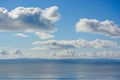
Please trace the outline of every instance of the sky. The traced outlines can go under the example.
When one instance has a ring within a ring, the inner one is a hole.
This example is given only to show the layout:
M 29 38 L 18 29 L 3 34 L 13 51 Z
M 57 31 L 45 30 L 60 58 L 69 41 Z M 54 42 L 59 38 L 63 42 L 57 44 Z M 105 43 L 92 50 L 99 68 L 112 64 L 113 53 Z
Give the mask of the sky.
M 8 0 L 10 1 L 4 0 L 0 0 L 0 59 L 26 58 L 50 58 L 54 59 L 63 58 L 78 58 L 103 59 L 120 59 L 120 5 L 120 1 L 118 0 L 64 0 Z

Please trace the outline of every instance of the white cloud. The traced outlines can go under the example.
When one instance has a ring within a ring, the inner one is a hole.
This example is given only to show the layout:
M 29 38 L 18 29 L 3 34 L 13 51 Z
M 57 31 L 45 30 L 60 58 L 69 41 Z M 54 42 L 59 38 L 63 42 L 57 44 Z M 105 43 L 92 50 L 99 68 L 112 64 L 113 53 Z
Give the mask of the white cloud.
M 51 33 L 40 32 L 36 32 L 33 34 L 37 35 L 40 39 L 45 39 L 54 38 L 54 35 L 50 34 Z
M 22 54 L 21 50 L 15 49 L 14 50 L 10 49 L 0 49 L 0 53 L 1 55 L 5 55 L 16 54 L 17 55 L 18 54 Z
M 49 21 L 56 22 L 58 19 L 59 21 L 60 15 L 57 11 L 58 9 L 58 7 L 55 6 L 51 8 L 46 8 L 42 13 L 41 15 L 46 19 L 51 20 Z M 58 16 L 59 16 L 59 17 L 58 18 Z
M 26 7 L 18 7 L 13 10 L 9 12 L 8 10 L 4 8 L 0 8 L 0 31 L 23 31 L 30 30 L 39 31 L 52 32 L 56 31 L 56 28 L 54 24 L 53 23 L 57 21 L 60 17 L 60 14 L 57 12 L 58 8 L 57 6 L 53 6 L 48 8 L 44 10 L 43 10 L 37 7 L 36 8 L 32 7 L 24 8 Z
M 81 52 L 76 50 L 69 49 L 65 49 L 67 50 L 60 50 L 58 51 L 53 53 L 54 56 L 60 58 L 58 57 L 65 58 L 87 58 L 98 59 L 102 58 L 109 59 L 107 58 L 114 59 L 120 59 L 120 51 L 115 52 L 117 51 L 108 51 L 94 52 L 90 51 L 83 53 L 85 52 Z
M 119 45 L 115 42 L 107 40 L 103 40 L 97 39 L 92 41 L 82 40 L 84 39 L 79 39 L 77 40 L 55 40 L 41 41 L 36 41 L 31 44 L 33 44 L 37 46 L 38 47 L 33 48 L 33 50 L 45 50 L 49 49 L 47 50 L 51 49 L 49 50 L 54 49 L 67 49 L 82 48 L 104 48 L 115 47 Z
M 37 52 L 30 52 L 32 51 L 26 52 L 24 52 L 18 49 L 4 48 L 0 48 L 0 59 L 11 59 L 24 58 L 49 58 L 53 57 L 52 53 L 48 54 L 50 53 L 43 52 L 45 53 L 38 51 L 40 52 L 35 53 Z
M 76 31 L 79 32 L 86 32 L 90 33 L 99 34 L 105 35 L 113 38 L 120 38 L 120 29 L 117 24 L 116 24 L 112 21 L 107 20 L 103 21 L 101 21 L 94 19 L 90 19 L 82 18 L 84 19 L 79 19 L 81 20 L 77 22 L 76 27 Z
M 98 59 L 102 58 L 101 59 L 103 58 L 106 59 L 110 58 L 108 59 L 120 59 L 120 51 L 108 51 L 94 52 L 90 51 L 84 52 L 82 52 L 78 50 L 70 49 L 66 49 L 53 51 L 39 52 L 41 51 L 37 52 L 22 52 L 21 50 L 15 49 L 8 49 L 4 48 L 6 49 L 0 49 L 0 59 L 9 59 L 24 58 L 51 58 L 49 59 L 53 58 L 51 59 L 56 58 L 73 58 L 77 59 L 78 57 L 78 59 L 85 58 Z
M 0 59 L 7 59 L 16 58 L 20 58 L 22 54 L 22 51 L 17 49 L 11 49 L 4 48 L 0 49 Z
M 21 33 L 16 33 L 18 34 L 13 35 L 19 37 L 28 38 L 29 36 L 25 34 Z

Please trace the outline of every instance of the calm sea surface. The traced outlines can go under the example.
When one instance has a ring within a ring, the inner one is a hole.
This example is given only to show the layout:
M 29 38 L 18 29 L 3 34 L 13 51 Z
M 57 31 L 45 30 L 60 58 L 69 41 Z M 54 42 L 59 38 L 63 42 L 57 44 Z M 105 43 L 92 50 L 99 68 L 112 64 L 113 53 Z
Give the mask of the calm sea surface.
M 41 63 L 38 62 L 34 63 L 0 63 L 0 80 L 120 80 L 120 64 L 98 64 L 94 63 L 96 64 L 80 63 L 51 63 L 53 62 Z

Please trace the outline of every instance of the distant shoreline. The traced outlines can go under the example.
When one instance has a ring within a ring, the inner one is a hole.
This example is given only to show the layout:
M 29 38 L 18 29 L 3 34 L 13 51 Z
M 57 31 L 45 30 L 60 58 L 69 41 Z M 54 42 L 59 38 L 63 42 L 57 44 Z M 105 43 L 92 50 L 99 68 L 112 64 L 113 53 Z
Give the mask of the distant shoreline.
M 106 63 L 104 64 L 109 63 L 115 63 L 120 64 L 120 60 L 118 59 L 32 59 L 28 58 L 25 58 L 21 59 L 0 59 L 0 63 Z

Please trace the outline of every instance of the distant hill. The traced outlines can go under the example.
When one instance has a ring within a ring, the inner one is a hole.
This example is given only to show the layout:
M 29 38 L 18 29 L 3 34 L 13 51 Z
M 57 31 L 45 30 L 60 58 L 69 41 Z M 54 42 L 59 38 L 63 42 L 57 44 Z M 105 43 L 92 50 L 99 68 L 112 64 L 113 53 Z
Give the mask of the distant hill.
M 90 63 L 90 64 L 94 63 L 93 64 L 95 63 L 98 64 L 96 63 L 101 64 L 99 63 L 106 64 L 120 64 L 120 60 L 114 59 L 33 59 L 25 58 L 23 59 L 0 59 L 0 63 L 88 63 L 86 64 Z

